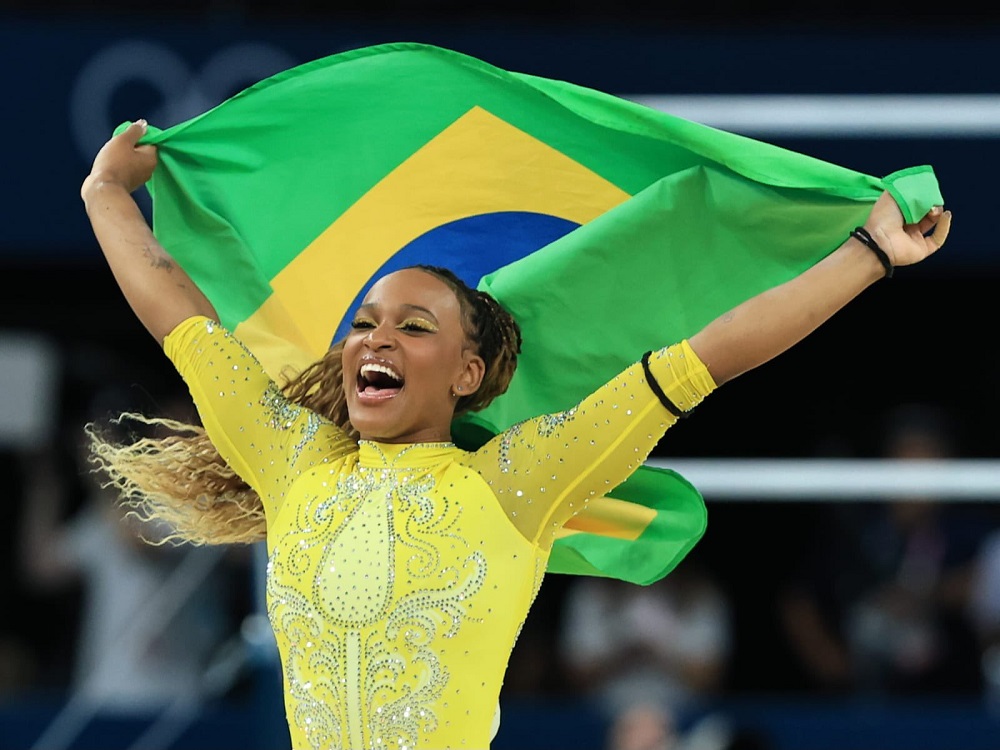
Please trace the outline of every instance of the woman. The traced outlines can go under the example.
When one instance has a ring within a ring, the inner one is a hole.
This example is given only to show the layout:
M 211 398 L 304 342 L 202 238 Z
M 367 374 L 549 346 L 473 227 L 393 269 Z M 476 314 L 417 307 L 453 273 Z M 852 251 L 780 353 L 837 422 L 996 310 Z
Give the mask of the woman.
M 540 583 L 555 532 L 590 500 L 624 480 L 646 457 L 666 429 L 719 385 L 767 361 L 798 341 L 894 266 L 916 263 L 937 250 L 947 238 L 951 214 L 936 207 L 917 224 L 904 226 L 897 206 L 887 194 L 877 200 L 864 229 L 803 275 L 736 306 L 688 340 L 651 353 L 569 411 L 517 424 L 472 453 L 451 445 L 450 425 L 457 411 L 481 408 L 507 388 L 520 344 L 517 325 L 499 305 L 441 269 L 409 268 L 384 276 L 368 292 L 345 341 L 283 390 L 270 381 L 250 354 L 218 322 L 212 306 L 157 242 L 130 194 L 149 179 L 157 161 L 154 148 L 137 144 L 147 125 L 139 120 L 103 146 L 81 191 L 96 237 L 131 307 L 174 362 L 190 388 L 211 442 L 258 503 L 239 501 L 236 481 L 199 440 L 120 447 L 94 440 L 98 456 L 121 489 L 146 501 L 150 512 L 174 522 L 181 537 L 203 542 L 253 541 L 265 532 L 269 551 L 267 602 L 283 665 L 287 715 L 294 747 L 487 747 L 496 728 L 497 700 L 510 651 Z

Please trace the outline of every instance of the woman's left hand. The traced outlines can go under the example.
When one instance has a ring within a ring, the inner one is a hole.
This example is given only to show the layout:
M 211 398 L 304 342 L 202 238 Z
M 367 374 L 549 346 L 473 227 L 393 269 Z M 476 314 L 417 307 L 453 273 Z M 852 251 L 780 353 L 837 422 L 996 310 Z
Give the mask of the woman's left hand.
M 935 206 L 918 223 L 904 224 L 902 214 L 896 202 L 888 192 L 884 192 L 877 201 L 865 223 L 865 227 L 877 243 L 887 254 L 893 266 L 903 266 L 918 263 L 933 254 L 944 244 L 950 230 L 952 214 L 939 206 Z

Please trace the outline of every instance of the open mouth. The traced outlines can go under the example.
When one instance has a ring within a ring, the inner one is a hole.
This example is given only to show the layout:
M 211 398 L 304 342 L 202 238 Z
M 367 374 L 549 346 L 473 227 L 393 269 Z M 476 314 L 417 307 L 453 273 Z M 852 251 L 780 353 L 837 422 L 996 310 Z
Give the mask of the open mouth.
M 393 397 L 400 392 L 404 384 L 404 378 L 389 365 L 374 363 L 366 363 L 361 366 L 357 380 L 358 395 L 366 399 L 379 400 Z

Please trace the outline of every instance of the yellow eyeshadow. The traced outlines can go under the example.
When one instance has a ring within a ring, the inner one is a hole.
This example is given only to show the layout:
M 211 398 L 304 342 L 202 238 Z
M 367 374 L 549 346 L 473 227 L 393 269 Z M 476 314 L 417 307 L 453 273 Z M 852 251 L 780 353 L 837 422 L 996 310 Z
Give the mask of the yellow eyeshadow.
M 403 321 L 399 326 L 403 328 L 411 326 L 416 327 L 429 332 L 436 332 L 438 327 L 426 320 L 417 318 L 411 318 Z

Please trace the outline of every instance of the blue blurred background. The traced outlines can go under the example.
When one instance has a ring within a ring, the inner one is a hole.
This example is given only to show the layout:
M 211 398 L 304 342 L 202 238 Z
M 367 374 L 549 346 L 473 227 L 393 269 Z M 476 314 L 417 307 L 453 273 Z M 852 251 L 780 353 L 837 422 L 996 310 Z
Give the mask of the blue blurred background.
M 78 192 L 94 155 L 119 122 L 143 116 L 160 128 L 193 116 L 273 72 L 340 51 L 382 42 L 415 41 L 447 46 L 507 69 L 561 79 L 630 97 L 876 176 L 928 162 L 934 166 L 956 223 L 945 252 L 874 287 L 801 346 L 718 393 L 657 449 L 665 457 L 993 459 L 997 454 L 996 284 L 1000 276 L 991 187 L 1000 156 L 1000 13 L 960 5 L 920 10 L 898 3 L 658 3 L 641 1 L 373 2 L 350 5 L 304 0 L 141 3 L 26 1 L 0 4 L 3 171 L 0 190 L 0 477 L 9 497 L 1 506 L 0 748 L 235 748 L 281 750 L 287 746 L 276 661 L 260 605 L 260 549 L 168 550 L 139 546 L 80 462 L 81 425 L 124 409 L 188 415 L 180 381 L 123 302 L 90 231 Z M 1000 515 L 990 497 L 959 501 L 946 494 L 935 501 L 801 502 L 707 500 L 710 531 L 669 585 L 637 595 L 556 576 L 547 579 L 516 647 L 502 697 L 503 719 L 493 750 L 735 750 L 740 747 L 797 750 L 1000 748 L 997 550 Z M 668 710 L 650 718 L 620 710 L 638 695 L 661 697 Z M 659 668 L 621 672 L 632 661 Z M 829 120 L 807 115 L 828 106 Z

